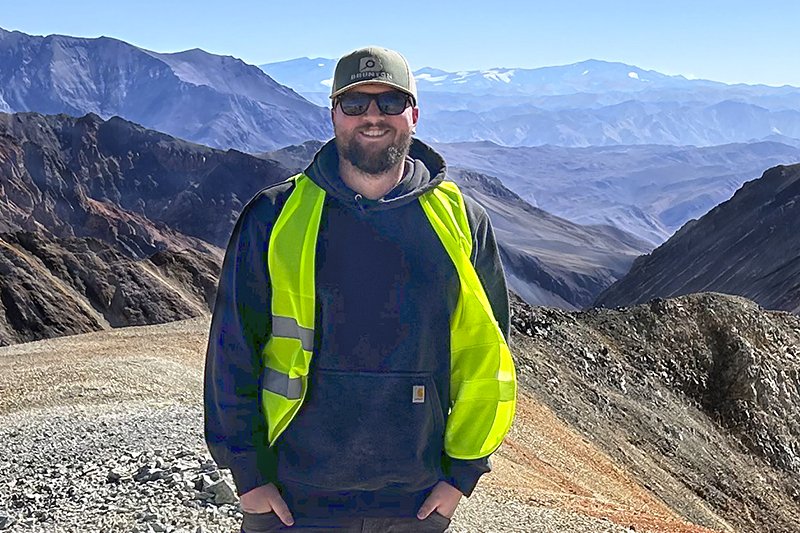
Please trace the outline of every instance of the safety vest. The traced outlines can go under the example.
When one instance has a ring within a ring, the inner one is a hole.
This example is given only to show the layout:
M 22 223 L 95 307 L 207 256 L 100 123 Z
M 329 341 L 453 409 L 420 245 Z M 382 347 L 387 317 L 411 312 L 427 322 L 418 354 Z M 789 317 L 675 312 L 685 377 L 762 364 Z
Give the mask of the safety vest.
M 482 285 L 471 262 L 472 238 L 462 195 L 454 183 L 444 182 L 419 197 L 423 210 L 455 266 L 460 279 L 460 292 L 458 302 L 451 318 L 450 409 L 445 428 L 444 448 L 449 457 L 459 459 L 475 459 L 487 456 L 499 447 L 512 422 L 516 403 L 516 375 L 511 355 Z M 272 330 L 262 353 L 264 372 L 262 376 L 261 397 L 270 445 L 274 444 L 302 406 L 308 387 L 308 376 L 314 344 L 315 307 L 315 262 L 318 232 L 326 193 L 303 173 L 289 179 L 295 181 L 295 186 L 274 224 L 269 241 L 268 266 L 272 289 L 271 306 Z

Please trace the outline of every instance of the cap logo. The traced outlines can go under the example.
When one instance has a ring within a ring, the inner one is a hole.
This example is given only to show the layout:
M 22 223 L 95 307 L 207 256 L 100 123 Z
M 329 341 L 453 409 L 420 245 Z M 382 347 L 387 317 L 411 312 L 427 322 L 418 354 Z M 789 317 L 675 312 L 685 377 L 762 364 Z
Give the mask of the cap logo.
M 391 81 L 393 78 L 392 74 L 383 70 L 383 65 L 380 59 L 374 56 L 367 56 L 360 59 L 359 66 L 359 72 L 351 75 L 349 80 L 353 81 L 361 79 L 366 79 L 379 77 Z
M 359 71 L 363 73 L 366 72 L 379 72 L 383 70 L 382 62 L 377 58 L 373 56 L 368 56 L 360 59 Z

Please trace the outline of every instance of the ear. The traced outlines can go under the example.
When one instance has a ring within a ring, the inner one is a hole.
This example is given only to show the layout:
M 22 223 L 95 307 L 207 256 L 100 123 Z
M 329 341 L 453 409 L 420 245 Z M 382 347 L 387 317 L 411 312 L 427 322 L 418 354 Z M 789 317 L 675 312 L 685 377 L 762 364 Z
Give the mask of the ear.
M 419 116 L 419 109 L 418 107 L 414 107 L 413 109 L 412 107 L 412 123 L 415 127 L 416 126 Z

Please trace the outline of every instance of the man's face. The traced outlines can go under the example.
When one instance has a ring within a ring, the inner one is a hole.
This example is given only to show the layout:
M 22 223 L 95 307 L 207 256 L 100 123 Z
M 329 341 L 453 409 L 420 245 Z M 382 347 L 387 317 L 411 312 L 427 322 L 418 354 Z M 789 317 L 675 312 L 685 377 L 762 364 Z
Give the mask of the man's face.
M 418 119 L 418 109 L 409 106 L 399 115 L 389 115 L 381 113 L 373 99 L 364 115 L 350 116 L 343 113 L 339 104 L 331 111 L 336 145 L 340 156 L 348 161 L 355 167 L 367 174 L 380 174 L 388 171 L 404 161 L 409 149 L 412 134 Z M 380 84 L 365 84 L 352 89 L 352 92 L 375 94 L 394 91 L 391 87 Z

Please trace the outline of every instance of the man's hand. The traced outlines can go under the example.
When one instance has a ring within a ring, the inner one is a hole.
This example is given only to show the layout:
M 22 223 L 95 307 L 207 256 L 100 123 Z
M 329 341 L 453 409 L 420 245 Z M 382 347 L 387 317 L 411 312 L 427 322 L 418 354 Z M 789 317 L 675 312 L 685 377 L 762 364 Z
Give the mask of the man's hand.
M 426 519 L 431 513 L 435 511 L 449 519 L 452 517 L 463 495 L 459 490 L 444 481 L 440 481 L 434 488 L 417 513 L 417 517 L 421 520 Z
M 287 505 L 280 494 L 277 488 L 272 482 L 255 488 L 241 495 L 240 500 L 243 511 L 253 514 L 260 514 L 274 512 L 286 526 L 291 526 L 295 523 L 293 517 Z

